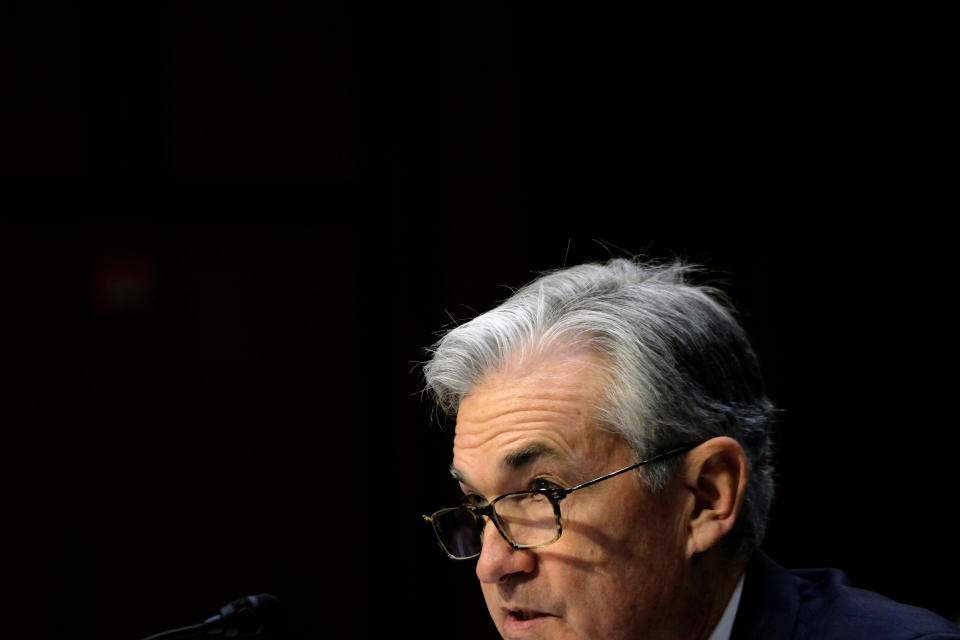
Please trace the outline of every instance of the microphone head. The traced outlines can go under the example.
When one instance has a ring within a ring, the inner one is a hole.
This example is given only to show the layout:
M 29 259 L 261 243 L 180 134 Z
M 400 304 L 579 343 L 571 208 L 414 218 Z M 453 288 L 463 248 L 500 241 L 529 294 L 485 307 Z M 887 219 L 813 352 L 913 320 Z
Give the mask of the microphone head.
M 208 628 L 208 633 L 221 633 L 226 637 L 242 637 L 264 635 L 277 633 L 282 626 L 282 613 L 279 600 L 275 596 L 266 593 L 238 599 L 221 608 L 219 615 L 211 618 L 205 623 Z

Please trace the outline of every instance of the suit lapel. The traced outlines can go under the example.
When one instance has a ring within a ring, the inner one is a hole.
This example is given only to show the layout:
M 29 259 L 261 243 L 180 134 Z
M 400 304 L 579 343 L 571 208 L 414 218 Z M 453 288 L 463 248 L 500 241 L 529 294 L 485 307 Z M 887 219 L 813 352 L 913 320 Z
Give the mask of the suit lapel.
M 796 586 L 793 576 L 758 550 L 747 566 L 743 592 L 734 625 L 731 640 L 788 640 L 792 639 L 799 608 L 799 600 Z

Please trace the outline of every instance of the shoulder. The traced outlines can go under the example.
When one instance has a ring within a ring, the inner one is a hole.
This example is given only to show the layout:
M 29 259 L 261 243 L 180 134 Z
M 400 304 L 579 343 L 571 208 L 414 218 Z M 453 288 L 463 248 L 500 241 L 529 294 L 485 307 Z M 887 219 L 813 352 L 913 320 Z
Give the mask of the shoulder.
M 943 618 L 927 610 L 899 603 L 875 593 L 852 587 L 844 573 L 830 569 L 786 570 L 762 554 L 756 554 L 747 567 L 743 593 L 732 637 L 741 640 L 960 640 L 960 628 Z
M 941 617 L 927 610 L 899 603 L 878 594 L 851 586 L 846 575 L 840 571 L 829 569 L 807 569 L 791 571 L 798 592 L 799 606 L 796 628 L 796 638 L 861 638 L 903 640 L 926 638 L 931 639 L 960 638 L 960 629 Z

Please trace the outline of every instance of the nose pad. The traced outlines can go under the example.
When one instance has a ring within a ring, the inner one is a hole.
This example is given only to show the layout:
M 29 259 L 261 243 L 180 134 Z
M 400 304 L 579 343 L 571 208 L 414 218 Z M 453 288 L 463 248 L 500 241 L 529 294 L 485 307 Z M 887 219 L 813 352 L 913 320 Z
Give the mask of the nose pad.
M 495 533 L 499 536 L 499 531 L 496 524 L 493 519 L 493 518 L 487 515 L 483 515 L 482 517 L 481 537 L 484 537 L 488 527 L 493 527 Z

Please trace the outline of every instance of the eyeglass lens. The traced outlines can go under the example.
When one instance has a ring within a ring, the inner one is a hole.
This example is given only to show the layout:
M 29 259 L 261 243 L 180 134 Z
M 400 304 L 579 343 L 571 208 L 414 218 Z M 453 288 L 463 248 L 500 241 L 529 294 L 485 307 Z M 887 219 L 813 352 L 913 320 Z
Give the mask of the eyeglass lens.
M 438 537 L 447 553 L 456 558 L 468 558 L 480 553 L 482 546 L 482 539 L 481 532 L 482 522 L 468 509 L 459 507 L 441 510 L 432 516 L 434 527 Z
M 558 524 L 554 506 L 546 496 L 534 493 L 508 496 L 496 502 L 495 507 L 501 530 L 512 543 L 524 547 L 533 547 L 551 542 L 559 536 Z M 450 555 L 457 558 L 468 558 L 480 553 L 482 546 L 482 532 L 485 522 L 467 508 L 450 508 L 433 514 L 434 525 L 441 543 Z
M 545 495 L 535 494 L 521 494 L 504 498 L 496 503 L 495 508 L 502 528 L 509 538 L 516 544 L 523 546 L 534 546 L 544 544 L 553 540 L 558 535 L 557 524 L 553 505 Z

